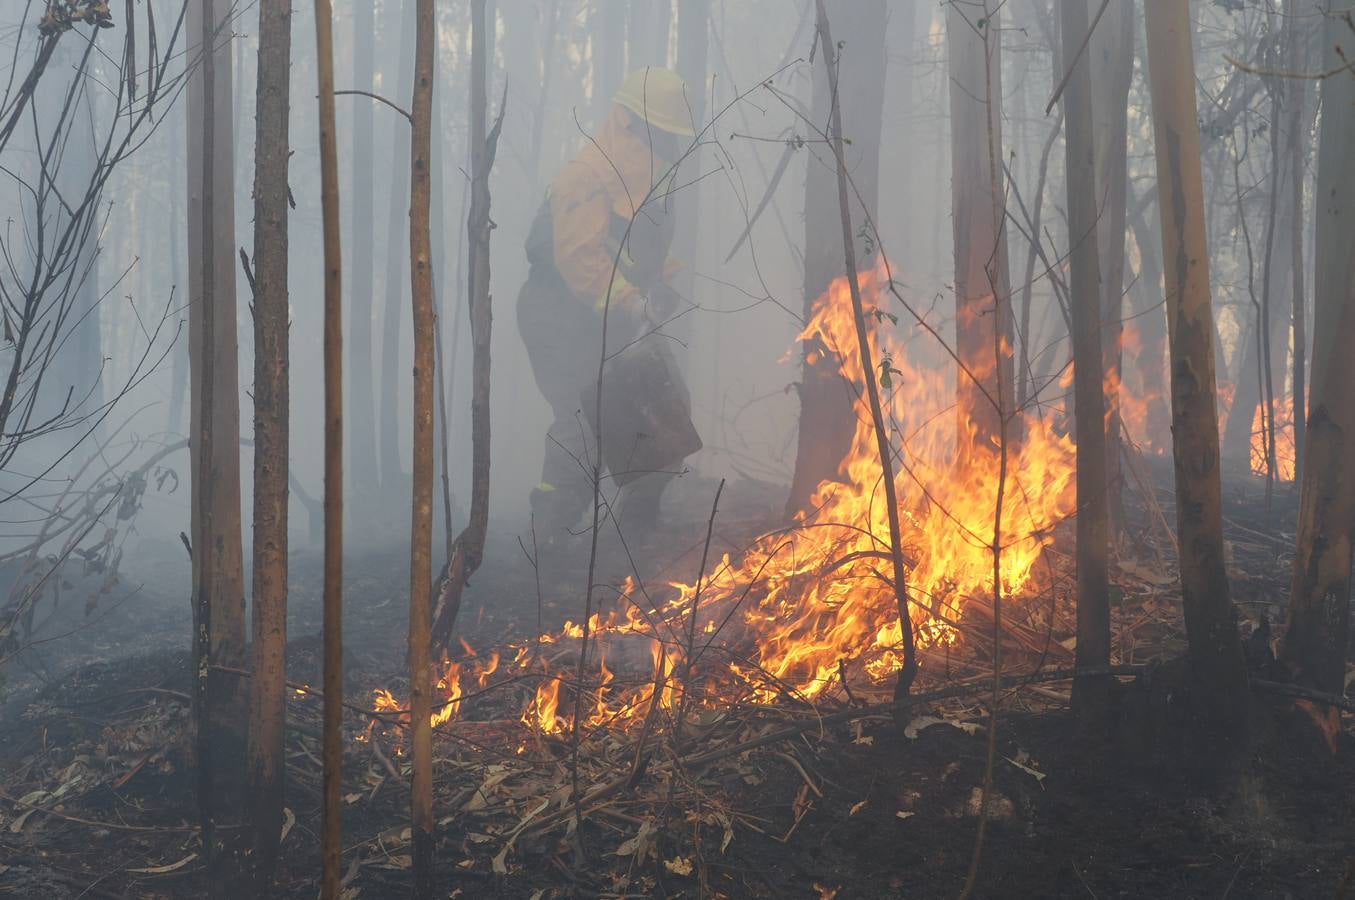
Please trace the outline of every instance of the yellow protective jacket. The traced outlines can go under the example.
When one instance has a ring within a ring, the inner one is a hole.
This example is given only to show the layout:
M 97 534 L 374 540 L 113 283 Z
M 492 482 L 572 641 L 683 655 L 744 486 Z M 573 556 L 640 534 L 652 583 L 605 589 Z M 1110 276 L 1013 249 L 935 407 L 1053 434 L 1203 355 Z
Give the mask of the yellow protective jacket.
M 601 309 L 611 285 L 611 303 L 618 308 L 635 310 L 647 289 L 673 269 L 666 257 L 672 234 L 668 205 L 663 199 L 653 199 L 635 215 L 651 186 L 661 177 L 668 165 L 653 155 L 645 136 L 630 131 L 630 113 L 616 105 L 605 124 L 575 158 L 564 166 L 551 186 L 549 199 L 553 230 L 554 263 L 575 298 Z M 633 217 L 635 221 L 613 280 L 618 248 Z

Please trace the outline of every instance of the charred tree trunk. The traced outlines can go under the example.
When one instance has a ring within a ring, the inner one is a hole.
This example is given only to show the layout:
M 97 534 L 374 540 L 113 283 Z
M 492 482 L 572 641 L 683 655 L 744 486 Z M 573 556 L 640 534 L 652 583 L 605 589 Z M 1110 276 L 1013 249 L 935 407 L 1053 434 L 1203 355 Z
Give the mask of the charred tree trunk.
M 1201 158 L 1189 9 L 1175 0 L 1146 0 L 1146 32 L 1169 329 L 1173 449 L 1177 499 L 1176 507 L 1184 613 L 1188 640 L 1193 709 L 1214 758 L 1199 762 L 1210 767 L 1223 760 L 1225 769 L 1245 756 L 1248 732 L 1247 676 L 1224 564 L 1214 354 L 1214 326 L 1212 317 Z
M 1013 321 L 1011 311 L 1002 163 L 1000 3 L 995 0 L 954 0 L 945 9 L 950 81 L 952 184 L 951 188 L 955 267 L 956 351 L 961 367 L 957 375 L 958 447 L 962 454 L 972 447 L 996 448 L 1002 417 L 1014 409 Z M 998 339 L 1002 342 L 1002 356 L 995 360 L 993 349 Z
M 1127 105 L 1133 70 L 1135 20 L 1133 0 L 1122 0 L 1109 10 L 1094 33 L 1088 50 L 1092 64 L 1092 106 L 1096 168 L 1096 202 L 1100 212 L 1097 224 L 1102 313 L 1102 364 L 1106 394 L 1106 468 L 1108 523 L 1111 546 L 1115 545 L 1123 515 L 1122 500 L 1120 387 L 1121 383 L 1127 187 Z M 1100 0 L 1088 0 L 1096 8 Z
M 1077 606 L 1076 662 L 1079 668 L 1108 665 L 1110 648 L 1107 560 L 1108 550 L 1108 523 L 1101 328 L 1100 323 L 1101 301 L 1090 60 L 1082 48 L 1090 28 L 1086 0 L 1060 0 L 1063 62 L 1070 70 L 1062 97 L 1065 125 L 1065 156 L 1070 256 L 1070 295 L 1074 373 L 1077 517 L 1076 528 Z M 1110 686 L 1107 678 L 1082 677 L 1074 681 L 1072 700 L 1075 712 L 1093 729 L 1105 723 Z
M 353 122 L 351 171 L 352 217 L 353 258 L 349 292 L 349 341 L 351 408 L 347 435 L 351 456 L 350 476 L 355 494 L 368 499 L 374 494 L 380 472 L 377 459 L 373 356 L 374 228 L 373 192 L 374 168 L 374 110 L 372 102 L 364 97 L 353 98 Z M 358 2 L 353 6 L 353 76 L 355 90 L 375 91 L 374 49 L 376 28 L 373 2 Z
M 341 819 L 343 678 L 342 661 L 343 487 L 342 272 L 341 229 L 336 125 L 335 118 L 331 0 L 317 0 L 315 7 L 317 70 L 319 90 L 319 132 L 324 270 L 324 575 L 323 598 L 323 704 L 322 863 L 321 900 L 338 900 L 340 893 L 340 868 L 342 849 Z
M 404 273 L 407 269 L 406 244 L 399 236 L 407 233 L 408 202 L 405 188 L 408 181 L 408 131 L 401 126 L 392 132 L 391 185 L 387 232 L 387 249 L 380 369 L 380 405 L 378 419 L 382 493 L 404 492 L 407 484 L 399 459 L 400 336 L 403 306 Z M 399 56 L 397 65 L 399 82 L 388 92 L 399 96 L 412 89 L 415 30 L 412 12 L 402 11 L 389 17 L 390 26 L 400 28 Z
M 279 847 L 283 803 L 286 653 L 289 439 L 288 183 L 291 37 L 291 0 L 261 0 L 257 75 L 254 204 L 255 337 L 252 672 L 252 702 L 249 739 L 249 771 L 252 808 L 254 888 L 259 896 L 269 893 Z
M 431 572 L 433 475 L 434 332 L 430 170 L 435 28 L 433 0 L 418 0 L 416 7 L 416 41 L 413 95 L 411 105 L 410 259 L 414 346 L 414 373 L 409 636 L 410 700 L 413 764 L 411 801 L 414 895 L 419 900 L 431 900 L 433 893 L 433 850 L 431 708 L 431 675 L 429 653 L 429 633 L 431 618 Z M 475 28 L 483 29 L 484 0 L 477 0 L 473 12 Z
M 1338 694 L 1343 692 L 1351 591 L 1352 535 L 1355 519 L 1355 360 L 1350 348 L 1355 340 L 1355 182 L 1350 176 L 1351 147 L 1355 145 L 1355 78 L 1345 72 L 1322 80 L 1322 123 L 1318 146 L 1315 249 L 1314 326 L 1310 398 L 1293 581 L 1283 657 L 1305 683 Z M 1324 25 L 1322 69 L 1333 72 L 1350 63 L 1348 48 L 1355 37 L 1355 0 L 1331 0 Z
M 838 0 L 827 4 L 841 45 L 838 73 L 842 119 L 850 124 L 846 164 L 854 186 L 851 212 L 853 220 L 864 223 L 875 220 L 884 88 L 886 4 L 881 0 Z M 799 385 L 800 413 L 796 461 L 786 512 L 788 518 L 807 508 L 814 492 L 821 483 L 837 479 L 854 430 L 856 389 L 842 375 L 837 361 L 819 344 L 806 341 L 802 346 L 802 377 Z M 810 321 L 813 305 L 841 270 L 844 253 L 840 225 L 830 213 L 837 205 L 834 160 L 810 153 L 806 175 L 803 297 L 804 321 Z M 827 73 L 818 65 L 814 69 L 812 118 L 815 123 L 827 122 L 833 107 Z M 856 194 L 870 207 L 861 210 Z
M 193 578 L 199 783 L 199 801 L 203 822 L 203 844 L 214 896 L 240 896 L 242 872 L 247 690 L 238 675 L 224 673 L 220 667 L 241 668 L 247 663 L 239 458 L 239 418 L 235 296 L 234 183 L 230 135 L 231 93 L 230 47 L 224 36 L 222 3 L 205 0 L 189 6 L 188 34 L 200 41 L 201 63 L 189 81 L 189 120 L 190 326 Z

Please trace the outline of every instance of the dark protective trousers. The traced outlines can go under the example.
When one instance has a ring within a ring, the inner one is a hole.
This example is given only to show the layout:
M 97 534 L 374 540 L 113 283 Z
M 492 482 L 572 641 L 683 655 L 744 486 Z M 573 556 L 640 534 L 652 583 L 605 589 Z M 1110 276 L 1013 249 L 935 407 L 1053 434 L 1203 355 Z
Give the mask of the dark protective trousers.
M 552 409 L 552 421 L 546 435 L 541 480 L 531 493 L 530 502 L 537 535 L 547 541 L 577 528 L 592 499 L 592 468 L 598 448 L 580 399 L 591 395 L 597 380 L 602 330 L 602 314 L 577 300 L 553 266 L 533 265 L 517 301 L 517 320 L 538 388 Z M 660 496 L 671 478 L 661 473 L 639 479 L 626 487 L 624 524 L 642 528 L 652 527 L 657 517 Z M 608 318 L 609 343 L 614 351 L 634 335 L 636 325 L 614 311 Z M 603 482 L 604 496 L 613 494 Z

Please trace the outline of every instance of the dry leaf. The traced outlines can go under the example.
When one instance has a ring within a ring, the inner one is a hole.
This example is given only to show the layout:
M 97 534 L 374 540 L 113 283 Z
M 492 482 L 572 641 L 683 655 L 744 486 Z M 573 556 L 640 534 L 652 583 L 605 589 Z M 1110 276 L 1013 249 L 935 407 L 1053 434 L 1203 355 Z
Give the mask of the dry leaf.
M 915 813 L 911 811 L 901 810 L 896 812 L 896 818 L 903 820 L 913 817 Z
M 646 819 L 641 825 L 637 834 L 624 842 L 614 851 L 614 855 L 621 856 L 635 855 L 637 859 L 643 859 L 652 841 L 652 837 L 656 830 L 653 821 Z
M 1035 778 L 1043 789 L 1043 781 L 1047 776 L 1047 774 L 1016 760 L 1007 757 L 1003 757 L 1010 763 L 1017 768 Z M 1025 754 L 1023 753 L 1018 755 L 1025 758 Z
M 280 844 L 285 841 L 296 822 L 294 813 L 288 808 L 284 807 L 283 813 L 284 819 L 279 840 Z
M 693 865 L 690 859 L 680 856 L 670 860 L 665 860 L 664 865 L 666 869 L 674 874 L 682 876 L 690 876 L 693 871 Z
M 853 816 L 868 805 L 868 800 L 863 800 L 854 804 L 849 811 L 849 817 Z
M 128 873 L 152 875 L 169 873 L 177 870 L 185 866 L 197 858 L 198 853 L 192 853 L 184 858 L 174 863 L 160 866 L 141 868 L 130 868 L 126 870 Z

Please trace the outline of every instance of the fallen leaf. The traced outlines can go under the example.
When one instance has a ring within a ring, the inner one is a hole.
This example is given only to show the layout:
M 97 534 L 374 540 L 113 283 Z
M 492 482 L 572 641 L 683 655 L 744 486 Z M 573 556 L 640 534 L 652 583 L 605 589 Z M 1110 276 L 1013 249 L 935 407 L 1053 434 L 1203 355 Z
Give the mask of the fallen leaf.
M 945 720 L 934 716 L 920 716 L 911 720 L 904 729 L 904 735 L 907 739 L 916 740 L 920 732 L 933 725 L 942 724 L 946 724 Z
M 283 811 L 284 817 L 279 843 L 285 842 L 286 839 L 296 822 L 295 814 L 288 808 L 284 807 Z
M 1003 757 L 1010 763 L 1017 768 L 1035 778 L 1043 789 L 1043 781 L 1047 776 L 1047 774 L 1016 760 L 1009 757 Z
M 863 800 L 854 804 L 849 811 L 849 817 L 853 816 L 868 805 L 868 800 Z
M 903 820 L 913 817 L 915 813 L 911 811 L 900 810 L 896 812 L 896 818 Z
M 632 837 L 625 841 L 614 851 L 614 855 L 621 856 L 635 855 L 640 859 L 644 859 L 644 854 L 648 849 L 652 836 L 656 830 L 653 822 L 647 819 L 642 823 L 638 832 Z
M 501 875 L 507 874 L 506 857 L 513 846 L 518 836 L 534 818 L 547 809 L 550 805 L 550 800 L 546 799 L 523 817 L 509 834 L 501 850 L 492 860 L 492 867 L 494 872 Z
M 975 723 L 963 722 L 931 716 L 921 716 L 913 719 L 904 729 L 904 736 L 909 739 L 916 739 L 920 732 L 934 725 L 947 725 L 965 732 L 971 736 L 981 730 L 981 726 Z
M 130 868 L 126 870 L 128 873 L 153 875 L 158 874 L 165 874 L 178 870 L 197 858 L 198 853 L 192 853 L 177 862 L 161 866 L 141 868 Z
M 680 856 L 670 860 L 665 860 L 664 865 L 668 871 L 681 876 L 690 876 L 693 871 L 693 865 L 690 859 Z

